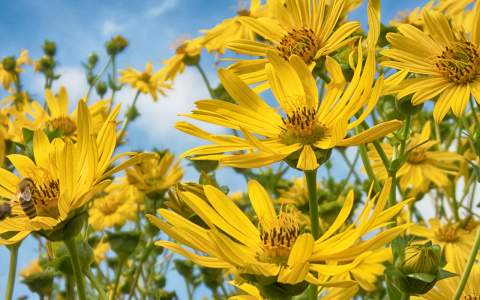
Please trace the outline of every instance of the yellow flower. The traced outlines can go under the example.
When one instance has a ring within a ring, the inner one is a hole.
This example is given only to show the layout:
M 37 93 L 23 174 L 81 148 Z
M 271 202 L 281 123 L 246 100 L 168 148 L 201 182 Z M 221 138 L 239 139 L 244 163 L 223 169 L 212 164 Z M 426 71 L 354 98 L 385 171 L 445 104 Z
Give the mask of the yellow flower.
M 89 223 L 96 231 L 101 231 L 107 228 L 123 226 L 128 220 L 134 221 L 136 219 L 138 206 L 137 199 L 128 197 L 134 195 L 130 192 L 131 186 L 125 182 L 118 182 L 112 184 L 105 189 L 106 195 L 95 199 L 89 211 Z
M 18 58 L 16 58 L 18 59 L 11 61 L 15 63 L 15 66 L 13 70 L 14 72 L 8 70 L 8 67 L 6 70 L 4 63 L 0 63 L 0 81 L 2 84 L 4 89 L 7 90 L 11 85 L 11 84 L 17 80 L 17 78 L 16 78 L 19 73 L 23 72 L 22 66 L 26 64 L 30 64 L 32 62 L 31 61 L 28 55 L 28 51 L 26 50 L 22 50 Z
M 119 112 L 119 105 L 115 108 L 104 123 L 97 136 L 92 135 L 92 118 L 84 101 L 80 101 L 78 106 L 77 123 L 79 127 L 77 142 L 56 138 L 50 141 L 43 130 L 35 130 L 33 138 L 33 151 L 34 161 L 25 155 L 13 154 L 7 157 L 15 168 L 15 173 L 4 169 L 0 169 L 0 196 L 8 200 L 12 212 L 0 222 L 0 244 L 14 244 L 26 237 L 29 233 L 40 231 L 48 235 L 49 230 L 57 229 L 77 214 L 94 195 L 105 188 L 110 183 L 109 176 L 143 159 L 145 155 L 136 155 L 114 167 L 111 164 L 126 154 L 120 154 L 112 157 L 116 144 L 115 119 Z
M 460 275 L 438 281 L 432 289 L 427 293 L 421 296 L 415 296 L 410 298 L 413 300 L 449 300 L 454 299 L 455 293 L 460 282 L 460 279 L 465 269 L 466 261 L 458 260 L 452 263 L 448 263 L 445 269 L 449 271 Z M 474 300 L 480 298 L 480 266 L 477 262 L 473 267 L 460 299 L 465 300 Z
M 163 67 L 162 72 L 165 72 L 165 80 L 174 80 L 178 74 L 183 73 L 186 64 L 193 64 L 197 63 L 203 46 L 204 41 L 204 37 L 197 37 L 197 38 L 181 42 L 179 46 L 177 46 L 175 50 L 175 54 L 167 60 L 163 62 L 165 66 Z
M 236 102 L 231 103 L 220 100 L 204 100 L 196 102 L 197 109 L 187 116 L 191 118 L 241 131 L 244 137 L 223 135 L 213 136 L 189 123 L 181 122 L 176 124 L 177 129 L 210 141 L 212 145 L 201 146 L 187 151 L 183 156 L 195 155 L 192 159 L 217 160 L 223 165 L 241 168 L 249 168 L 265 166 L 285 159 L 290 163 L 294 163 L 298 169 L 313 170 L 319 166 L 317 159 L 328 158 L 329 149 L 368 143 L 401 127 L 402 122 L 397 120 L 381 123 L 354 136 L 346 136 L 349 132 L 363 122 L 376 103 L 383 81 L 381 76 L 372 87 L 375 65 L 373 51 L 369 51 L 365 67 L 361 60 L 357 63 L 351 84 L 347 84 L 339 64 L 332 58 L 326 57 L 326 68 L 332 76 L 331 82 L 327 85 L 325 97 L 320 103 L 315 80 L 307 66 L 300 57 L 293 54 L 288 62 L 270 50 L 268 54 L 270 63 L 266 67 L 273 94 L 283 110 L 284 114 L 271 107 L 243 82 L 229 70 L 219 70 L 221 83 Z M 358 46 L 358 57 L 362 57 L 362 48 Z M 235 152 L 232 154 L 218 154 L 225 152 Z M 249 151 L 242 154 L 236 151 Z M 357 119 L 351 119 L 358 114 Z
M 399 179 L 400 189 L 405 190 L 412 187 L 412 193 L 424 192 L 428 191 L 431 182 L 441 188 L 447 188 L 452 184 L 447 175 L 458 175 L 460 163 L 464 158 L 457 153 L 446 151 L 437 151 L 430 149 L 437 145 L 438 141 L 430 140 L 431 130 L 430 121 L 423 128 L 421 134 L 414 134 L 410 139 L 406 145 L 406 160 L 397 172 L 397 176 Z M 387 180 L 388 173 L 379 156 L 375 149 L 369 150 L 369 158 L 371 159 L 373 169 L 377 177 L 381 180 Z M 389 144 L 381 144 L 382 147 L 389 158 L 393 157 L 393 147 Z
M 315 61 L 333 52 L 352 41 L 351 34 L 358 30 L 360 26 L 358 22 L 348 22 L 341 24 L 341 15 L 345 5 L 345 0 L 332 1 L 330 5 L 326 1 L 304 0 L 290 0 L 285 6 L 283 1 L 273 1 L 269 4 L 272 14 L 272 18 L 264 17 L 259 18 L 247 17 L 239 17 L 240 21 L 248 26 L 265 40 L 265 42 L 244 39 L 227 43 L 226 48 L 241 54 L 259 57 L 261 58 L 250 60 L 242 60 L 230 66 L 230 69 L 248 84 L 263 82 L 268 78 L 264 65 L 268 63 L 267 54 L 270 50 L 287 61 L 293 55 L 299 56 L 310 69 L 315 65 Z
M 77 109 L 69 114 L 69 102 L 68 93 L 65 87 L 61 87 L 56 95 L 49 89 L 45 89 L 45 101 L 49 110 L 45 110 L 40 103 L 34 101 L 24 104 L 20 109 L 11 111 L 15 118 L 22 126 L 33 131 L 41 129 L 47 129 L 50 131 L 58 131 L 64 136 L 68 138 L 76 139 L 78 123 L 77 125 Z M 88 107 L 92 122 L 91 129 L 94 134 L 98 133 L 102 127 L 108 115 L 108 100 L 101 100 L 96 102 Z
M 36 259 L 32 261 L 31 261 L 29 265 L 27 265 L 22 271 L 21 269 L 20 275 L 25 278 L 36 274 L 40 272 L 42 272 L 42 268 L 39 263 L 39 261 L 40 260 Z
M 158 100 L 157 92 L 164 96 L 166 95 L 165 90 L 170 88 L 170 85 L 166 83 L 165 72 L 162 70 L 153 73 L 153 66 L 151 62 L 147 62 L 146 66 L 144 71 L 138 71 L 132 68 L 131 67 L 125 70 L 121 71 L 120 82 L 128 84 L 139 92 L 146 94 L 150 94 L 154 100 L 154 101 Z
M 411 25 L 406 24 L 398 27 L 398 33 L 387 33 L 387 38 L 393 47 L 382 52 L 384 56 L 390 59 L 381 63 L 385 66 L 400 70 L 403 77 L 409 72 L 413 73 L 417 77 L 404 79 L 397 87 L 391 87 L 391 92 L 398 93 L 398 99 L 413 93 L 412 104 L 417 105 L 438 96 L 433 113 L 436 122 L 440 122 L 451 108 L 457 118 L 463 114 L 471 96 L 480 104 L 480 4 L 478 1 L 475 6 L 474 27 L 468 36 L 459 28 L 454 27 L 446 16 L 438 12 L 423 10 L 424 27 L 422 31 Z
M 149 193 L 152 192 L 162 192 L 170 187 L 180 181 L 183 176 L 183 171 L 178 161 L 176 162 L 173 154 L 167 151 L 165 152 L 154 156 L 149 159 L 144 160 L 140 163 L 127 170 L 126 171 L 127 179 L 129 183 L 137 188 L 141 192 Z
M 448 264 L 459 258 L 467 259 L 473 245 L 474 237 L 476 230 L 468 231 L 461 228 L 460 224 L 450 223 L 443 223 L 437 219 L 432 219 L 429 221 L 430 227 L 428 228 L 418 225 L 411 226 L 410 233 L 413 235 L 432 241 L 433 244 L 437 244 L 441 246 L 446 258 Z
M 224 20 L 213 28 L 201 31 L 204 32 L 204 47 L 210 52 L 215 51 L 223 54 L 226 44 L 231 41 L 240 40 L 254 41 L 256 37 L 255 31 L 254 31 L 247 25 L 239 20 L 241 16 L 259 17 L 264 15 L 266 11 L 265 5 L 261 5 L 261 0 L 250 0 L 250 6 L 247 8 L 240 8 L 237 12 L 237 16 L 230 18 Z
M 99 264 L 103 261 L 106 257 L 107 252 L 110 250 L 110 244 L 107 242 L 99 242 L 94 249 L 94 258 L 96 263 Z
M 204 196 L 189 192 L 179 192 L 181 197 L 194 212 L 201 218 L 208 228 L 203 228 L 174 212 L 164 209 L 158 210 L 164 220 L 148 215 L 150 221 L 176 241 L 157 241 L 156 245 L 164 247 L 187 258 L 195 263 L 206 267 L 230 269 L 237 274 L 250 274 L 254 276 L 275 276 L 280 283 L 296 284 L 305 281 L 318 285 L 351 286 L 352 280 L 331 281 L 329 277 L 348 272 L 358 266 L 365 260 L 369 251 L 377 249 L 390 241 L 406 229 L 410 225 L 394 227 L 378 232 L 378 229 L 386 227 L 390 219 L 398 213 L 407 202 L 402 202 L 384 211 L 390 188 L 387 183 L 381 193 L 371 200 L 366 202 L 364 209 L 358 216 L 357 220 L 342 232 L 337 232 L 350 216 L 354 200 L 353 192 L 350 192 L 344 206 L 333 223 L 318 240 L 314 241 L 310 233 L 301 233 L 294 213 L 285 209 L 277 213 L 269 196 L 262 186 L 257 181 L 250 181 L 248 185 L 248 194 L 259 224 L 253 224 L 231 199 L 213 186 L 203 186 Z M 374 230 L 377 234 L 366 241 L 361 238 Z M 310 271 L 320 275 L 317 279 Z M 194 253 L 181 246 L 188 246 Z M 195 252 L 206 253 L 206 257 Z

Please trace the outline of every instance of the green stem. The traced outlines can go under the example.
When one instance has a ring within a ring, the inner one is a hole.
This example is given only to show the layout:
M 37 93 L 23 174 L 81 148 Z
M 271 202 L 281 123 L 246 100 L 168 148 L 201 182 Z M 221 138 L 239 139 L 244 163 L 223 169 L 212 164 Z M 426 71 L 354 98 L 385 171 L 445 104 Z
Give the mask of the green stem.
M 308 170 L 304 171 L 305 176 L 306 180 L 309 198 L 309 207 L 311 226 L 311 230 L 314 240 L 316 240 L 319 238 L 320 234 L 319 220 L 318 203 L 316 192 L 317 190 L 316 181 L 317 169 L 313 170 Z
M 17 264 L 18 251 L 19 247 L 20 244 L 16 244 L 9 247 L 10 253 L 9 269 L 7 285 L 6 289 L 5 298 L 7 300 L 11 300 L 12 298 L 14 287 L 16 274 Z
M 317 191 L 317 184 L 316 180 L 317 174 L 317 169 L 313 170 L 305 170 L 304 173 L 306 179 L 307 187 L 309 198 L 309 208 L 311 228 L 311 232 L 314 240 L 317 240 L 320 236 L 319 218 L 318 205 L 318 201 L 316 193 Z M 314 284 L 309 287 L 308 295 L 310 300 L 317 299 L 317 288 Z
M 107 70 L 109 66 L 112 62 L 112 57 L 109 58 L 109 59 L 102 70 L 100 71 L 94 79 L 88 90 L 85 101 L 88 103 L 88 100 L 91 93 L 93 89 L 98 81 L 104 74 Z
M 80 261 L 78 251 L 75 240 L 74 238 L 71 238 L 64 241 L 65 245 L 67 248 L 70 255 L 72 265 L 74 273 L 74 277 L 76 282 L 77 289 L 77 293 L 80 300 L 86 300 L 84 277 L 83 273 L 82 273 Z
M 453 299 L 455 300 L 459 300 L 461 297 L 464 289 L 467 283 L 471 271 L 476 259 L 478 251 L 480 247 L 480 230 L 477 230 L 477 231 L 473 246 L 464 271 L 462 275 L 462 277 L 456 291 Z
M 374 148 L 375 148 L 378 154 L 379 155 L 384 166 L 387 171 L 388 172 L 390 168 L 390 161 L 387 156 L 382 147 L 378 141 L 373 141 Z
M 405 160 L 405 156 L 406 144 L 409 137 L 411 124 L 411 116 L 407 115 L 405 120 L 404 127 L 403 136 L 401 141 L 399 153 L 399 157 L 402 159 L 402 163 L 400 165 L 393 167 L 391 163 L 387 169 L 390 175 L 392 184 L 391 185 L 390 195 L 389 200 L 389 207 L 395 206 L 396 202 L 397 179 L 397 172 Z M 397 158 L 393 156 L 392 161 Z M 393 170 L 391 169 L 396 168 Z
M 401 157 L 403 157 L 405 153 L 406 142 L 407 142 L 409 136 L 411 124 L 411 116 L 409 115 L 407 115 L 405 121 L 404 131 L 403 134 L 403 138 L 400 145 L 400 153 Z
M 97 279 L 92 272 L 90 268 L 89 268 L 86 273 L 86 275 L 89 280 L 94 287 L 97 291 L 99 295 L 99 299 L 102 300 L 108 300 L 108 297 L 103 287 L 97 280 Z
M 110 108 L 109 110 L 110 112 L 112 107 L 113 107 L 115 95 L 116 95 L 117 88 L 116 79 L 116 62 L 115 57 L 117 56 L 113 55 L 111 59 L 112 63 L 112 75 L 111 79 L 113 82 L 112 94 L 111 96 L 109 108 Z
M 120 132 L 117 139 L 121 141 L 126 131 L 130 121 L 131 121 L 131 114 L 127 113 L 129 112 L 127 111 L 126 117 L 122 125 Z M 141 92 L 139 91 L 138 90 L 134 98 L 132 105 L 129 109 L 132 109 L 136 107 L 136 104 L 138 99 Z
M 381 191 L 381 187 L 378 180 L 375 175 L 374 173 L 367 154 L 366 147 L 365 145 L 359 145 L 359 149 L 361 158 L 368 177 L 371 182 L 373 182 L 375 192 L 379 193 Z
M 188 297 L 189 300 L 192 300 L 193 298 L 193 294 L 191 290 L 191 287 L 187 279 L 184 276 L 185 286 L 186 284 L 186 289 Z
M 66 299 L 69 300 L 75 300 L 75 293 L 74 288 L 75 290 L 74 284 L 74 280 L 71 275 L 67 275 L 66 278 Z
M 472 97 L 470 97 L 469 102 L 470 100 L 471 109 L 474 121 L 477 128 L 480 127 L 480 121 L 479 121 L 475 107 L 475 104 Z
M 118 290 L 120 279 L 122 272 L 122 270 L 125 264 L 126 260 L 125 258 L 119 257 L 119 263 L 117 267 L 117 271 L 116 273 L 114 286 L 111 299 L 114 300 L 116 299 L 116 295 Z
M 143 252 L 137 269 L 134 274 L 133 281 L 131 279 L 133 278 L 127 278 L 128 282 L 131 282 L 131 286 L 129 295 L 128 299 L 131 300 L 134 294 L 135 288 L 137 285 L 143 265 L 149 256 L 154 247 L 153 243 L 151 243 L 145 247 L 144 252 Z
M 208 90 L 211 97 L 214 98 L 215 98 L 214 93 L 207 76 L 203 69 L 198 62 L 197 64 L 195 64 L 196 69 L 198 70 Z

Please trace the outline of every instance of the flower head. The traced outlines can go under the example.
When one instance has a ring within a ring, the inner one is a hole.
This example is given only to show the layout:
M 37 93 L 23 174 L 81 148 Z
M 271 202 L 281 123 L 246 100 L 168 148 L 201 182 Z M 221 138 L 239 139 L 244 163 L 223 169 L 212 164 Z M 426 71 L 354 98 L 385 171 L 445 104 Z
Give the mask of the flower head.
M 0 81 L 4 89 L 7 90 L 11 85 L 14 82 L 18 79 L 17 77 L 19 73 L 23 72 L 22 66 L 26 64 L 30 64 L 31 61 L 28 55 L 28 50 L 22 50 L 18 58 L 12 57 L 7 57 L 3 59 L 0 63 Z
M 268 63 L 267 52 L 272 51 L 287 61 L 293 55 L 300 57 L 308 67 L 313 67 L 316 60 L 333 52 L 351 41 L 350 35 L 359 28 L 359 22 L 346 22 L 341 25 L 341 18 L 346 2 L 342 0 L 334 1 L 328 5 L 328 1 L 300 0 L 291 0 L 284 5 L 284 1 L 273 1 L 268 4 L 272 16 L 256 18 L 250 16 L 240 17 L 239 21 L 263 38 L 266 42 L 262 42 L 246 39 L 237 40 L 227 43 L 226 48 L 238 53 L 260 57 L 253 60 L 241 60 L 229 67 L 232 71 L 248 84 L 262 82 L 267 79 L 264 65 Z
M 398 99 L 413 93 L 412 104 L 417 105 L 431 99 L 436 99 L 435 107 L 433 113 L 436 122 L 441 122 L 451 108 L 455 116 L 460 117 L 466 109 L 469 99 L 473 96 L 480 104 L 480 4 L 477 2 L 474 8 L 474 25 L 468 36 L 463 29 L 450 22 L 447 16 L 439 12 L 424 10 L 423 15 L 424 24 L 423 31 L 407 23 L 398 27 L 398 33 L 388 33 L 387 38 L 393 47 L 382 52 L 387 59 L 382 65 L 400 70 L 401 77 L 405 77 L 409 73 L 415 74 L 415 77 L 404 79 L 399 85 L 390 87 L 389 92 L 398 93 Z
M 175 54 L 167 60 L 163 62 L 165 66 L 161 71 L 165 73 L 165 80 L 174 80 L 178 74 L 183 73 L 186 65 L 199 63 L 198 62 L 200 55 L 204 42 L 204 37 L 197 37 L 197 38 L 180 42 L 180 44 L 175 47 Z
M 49 232 L 62 226 L 69 220 L 78 215 L 95 194 L 104 189 L 110 182 L 108 177 L 142 159 L 144 155 L 137 155 L 115 167 L 111 168 L 112 163 L 121 156 L 112 157 L 116 144 L 115 119 L 119 111 L 118 105 L 107 118 L 97 135 L 94 135 L 90 126 L 93 121 L 84 101 L 79 101 L 77 120 L 79 134 L 76 142 L 55 138 L 51 142 L 43 130 L 35 130 L 33 140 L 33 151 L 34 161 L 25 155 L 13 154 L 7 157 L 15 168 L 16 173 L 0 168 L 0 192 L 2 197 L 9 200 L 11 211 L 8 217 L 0 221 L 0 244 L 15 244 L 32 232 L 40 232 L 48 237 Z
M 166 83 L 165 72 L 161 70 L 154 73 L 153 70 L 153 66 L 151 62 L 147 62 L 146 66 L 144 71 L 138 71 L 132 68 L 121 71 L 120 82 L 129 84 L 133 88 L 144 94 L 150 94 L 155 102 L 158 98 L 157 92 L 164 96 L 166 95 L 165 90 L 170 88 L 170 85 Z
M 155 243 L 186 257 L 196 263 L 206 267 L 232 269 L 238 275 L 254 282 L 262 277 L 275 277 L 278 283 L 295 285 L 306 281 L 319 285 L 327 284 L 345 286 L 350 284 L 352 280 L 331 281 L 329 277 L 348 272 L 360 264 L 369 250 L 376 249 L 388 242 L 405 229 L 405 225 L 388 229 L 367 240 L 361 240 L 362 236 L 372 231 L 387 226 L 389 219 L 399 212 L 406 202 L 399 203 L 388 210 L 384 210 L 390 187 L 386 185 L 382 193 L 367 203 L 359 218 L 344 231 L 338 232 L 349 217 L 353 204 L 353 191 L 347 198 L 345 205 L 333 223 L 318 240 L 314 241 L 310 233 L 301 232 L 295 212 L 284 208 L 277 212 L 270 197 L 258 182 L 250 181 L 248 185 L 250 200 L 258 221 L 254 224 L 235 204 L 230 198 L 212 186 L 203 186 L 203 196 L 190 192 L 179 192 L 185 202 L 203 221 L 207 228 L 202 227 L 171 211 L 164 209 L 159 210 L 163 220 L 150 215 L 148 219 L 177 242 L 161 241 Z M 207 255 L 205 256 L 186 250 L 183 245 Z M 318 273 L 318 277 L 309 272 Z

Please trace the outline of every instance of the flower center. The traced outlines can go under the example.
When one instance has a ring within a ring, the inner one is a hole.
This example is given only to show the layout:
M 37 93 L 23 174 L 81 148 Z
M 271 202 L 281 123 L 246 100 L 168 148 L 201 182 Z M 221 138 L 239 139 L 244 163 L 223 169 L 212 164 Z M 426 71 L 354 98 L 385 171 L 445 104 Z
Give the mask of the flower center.
M 96 207 L 101 211 L 104 216 L 112 215 L 118 211 L 116 210 L 120 207 L 121 203 L 118 198 L 109 196 L 106 196 L 108 197 L 102 199 L 96 203 L 95 204 Z
M 73 134 L 76 130 L 77 128 L 76 124 L 70 117 L 66 116 L 59 116 L 61 117 L 54 118 L 50 120 L 49 120 L 47 125 L 49 129 L 49 130 L 53 131 L 58 130 L 62 131 L 65 136 L 69 136 Z
M 178 54 L 185 54 L 186 52 L 187 44 L 188 43 L 184 42 L 179 46 L 177 47 L 175 51 L 177 55 Z
M 458 233 L 458 227 L 455 225 L 451 224 L 447 224 L 447 225 L 441 227 L 437 230 L 436 235 L 437 239 L 443 242 L 456 242 L 458 239 L 457 231 Z
M 58 202 L 60 195 L 59 180 L 51 177 L 47 171 L 38 168 L 34 178 L 27 177 L 23 179 L 20 182 L 17 187 L 17 197 L 21 207 L 25 214 L 31 219 L 37 216 L 41 216 L 57 218 L 59 214 L 58 207 Z
M 270 223 L 260 228 L 260 237 L 262 241 L 262 246 L 263 252 L 260 256 L 260 259 L 267 262 L 282 264 L 286 263 L 291 250 L 299 234 L 299 227 L 296 215 L 291 211 L 284 211 L 279 214 L 276 219 L 270 220 Z
M 149 83 L 149 82 L 151 78 L 151 74 L 147 72 L 142 72 L 140 76 L 139 77 L 139 81 L 146 82 L 144 83 Z
M 436 57 L 436 62 L 435 64 L 439 71 L 444 77 L 453 82 L 459 84 L 464 84 L 473 81 L 480 72 L 480 50 L 473 44 L 469 42 L 458 42 L 450 46 L 445 48 L 441 55 Z
M 287 114 L 287 118 L 282 118 L 285 127 L 281 136 L 282 141 L 286 144 L 289 145 L 297 143 L 308 144 L 312 144 L 326 136 L 327 130 L 321 123 L 317 122 L 316 117 L 317 111 L 313 108 L 308 108 L 304 107 L 290 114 Z
M 310 64 L 314 59 L 316 54 L 319 47 L 318 40 L 313 30 L 305 28 L 299 29 L 292 29 L 288 34 L 284 36 L 277 47 L 277 49 L 285 60 L 289 59 L 291 55 L 297 55 L 303 59 L 306 64 Z
M 462 300 L 480 300 L 480 294 L 471 294 L 467 295 L 463 295 L 462 297 Z
M 407 161 L 411 164 L 419 164 L 423 162 L 426 158 L 426 150 L 422 147 L 417 147 L 408 152 L 407 157 Z
M 247 9 L 239 9 L 241 10 L 237 11 L 237 15 L 240 16 L 250 16 L 250 11 Z

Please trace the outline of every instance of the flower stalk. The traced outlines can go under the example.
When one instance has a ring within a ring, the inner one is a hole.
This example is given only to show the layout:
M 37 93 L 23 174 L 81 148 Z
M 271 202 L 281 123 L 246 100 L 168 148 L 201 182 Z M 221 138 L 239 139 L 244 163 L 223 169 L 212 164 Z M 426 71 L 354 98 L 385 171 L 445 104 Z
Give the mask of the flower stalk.
M 5 299 L 7 300 L 11 300 L 13 295 L 13 291 L 15 283 L 16 272 L 17 266 L 18 251 L 19 247 L 20 244 L 16 244 L 10 247 L 9 248 L 10 252 L 9 269 L 7 285 L 5 295 Z
M 67 248 L 70 255 L 72 265 L 74 273 L 74 276 L 77 288 L 77 293 L 80 300 L 86 300 L 85 287 L 84 276 L 81 267 L 78 250 L 76 245 L 75 238 L 65 239 L 64 243 Z
M 480 246 L 480 230 L 477 230 L 473 246 L 463 273 L 461 279 L 454 296 L 453 300 L 459 300 L 461 297 L 466 285 L 477 256 Z

